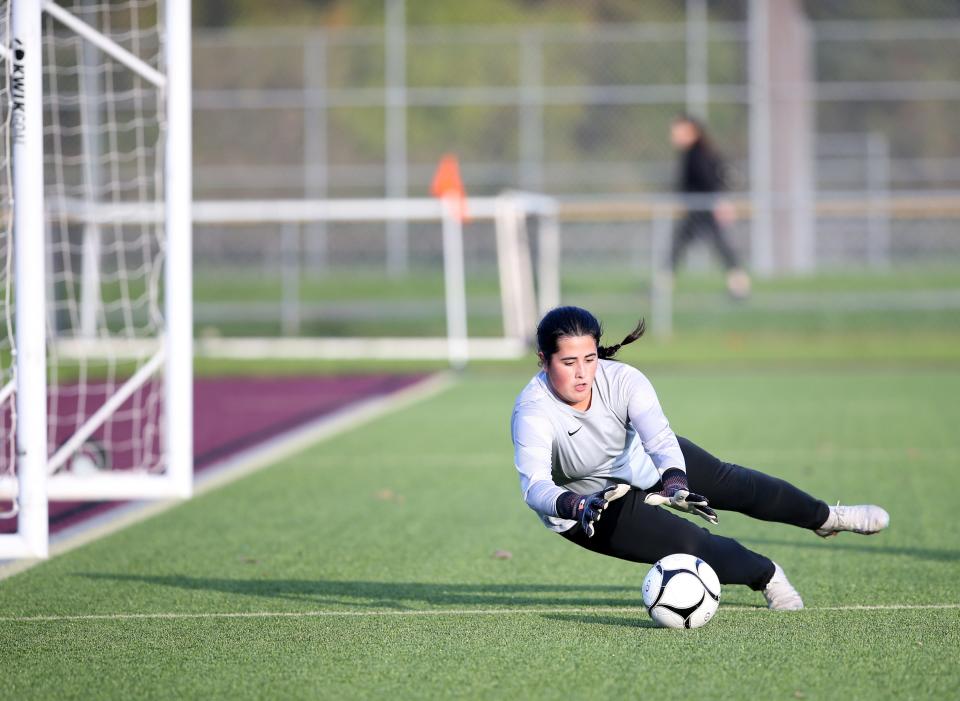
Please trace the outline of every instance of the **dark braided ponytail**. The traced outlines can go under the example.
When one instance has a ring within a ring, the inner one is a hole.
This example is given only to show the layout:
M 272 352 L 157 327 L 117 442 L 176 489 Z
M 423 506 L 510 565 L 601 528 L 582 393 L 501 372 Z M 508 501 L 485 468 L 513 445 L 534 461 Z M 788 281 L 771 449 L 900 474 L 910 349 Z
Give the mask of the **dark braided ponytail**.
M 645 333 L 645 320 L 641 318 L 634 330 L 623 339 L 620 343 L 609 346 L 598 346 L 598 356 L 602 359 L 612 359 L 622 346 L 632 343 L 640 338 Z
M 550 356 L 557 351 L 559 338 L 592 335 L 598 347 L 598 356 L 602 359 L 611 359 L 622 346 L 629 344 L 640 338 L 645 330 L 645 322 L 642 318 L 636 328 L 618 344 L 605 347 L 600 346 L 602 331 L 601 324 L 594 315 L 585 309 L 573 306 L 564 306 L 553 309 L 544 316 L 537 328 L 537 338 L 538 350 L 543 354 L 545 361 L 549 361 Z

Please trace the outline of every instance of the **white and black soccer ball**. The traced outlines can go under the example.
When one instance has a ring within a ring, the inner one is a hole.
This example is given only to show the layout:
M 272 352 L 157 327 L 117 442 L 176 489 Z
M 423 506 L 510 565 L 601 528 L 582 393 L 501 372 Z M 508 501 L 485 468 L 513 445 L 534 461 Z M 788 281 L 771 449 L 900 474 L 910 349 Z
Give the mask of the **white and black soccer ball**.
M 716 574 L 709 564 L 697 557 L 687 554 L 672 554 L 655 563 L 645 577 L 642 588 L 643 600 L 651 617 L 659 626 L 673 628 L 695 628 L 705 625 L 713 616 L 718 609 L 720 597 L 720 584 Z

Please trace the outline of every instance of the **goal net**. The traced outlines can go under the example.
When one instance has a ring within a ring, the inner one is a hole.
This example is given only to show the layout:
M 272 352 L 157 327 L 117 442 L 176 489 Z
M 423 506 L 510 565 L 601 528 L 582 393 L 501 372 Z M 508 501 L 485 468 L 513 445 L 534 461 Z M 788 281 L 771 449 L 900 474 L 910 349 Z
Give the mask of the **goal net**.
M 182 0 L 128 0 L 117 2 L 19 0 L 2 4 L 6 71 L 3 146 L 3 199 L 5 218 L 2 236 L 5 329 L 0 347 L 2 450 L 0 460 L 1 555 L 44 554 L 35 541 L 24 554 L 23 529 L 46 534 L 46 508 L 32 508 L 36 501 L 125 499 L 188 496 L 191 486 L 192 460 L 189 73 L 189 3 Z

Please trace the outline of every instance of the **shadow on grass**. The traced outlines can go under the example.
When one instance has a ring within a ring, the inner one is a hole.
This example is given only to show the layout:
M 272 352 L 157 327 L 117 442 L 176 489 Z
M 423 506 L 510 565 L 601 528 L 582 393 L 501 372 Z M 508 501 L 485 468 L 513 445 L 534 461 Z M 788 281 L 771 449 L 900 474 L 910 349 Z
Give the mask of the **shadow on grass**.
M 627 628 L 657 628 L 653 621 L 645 616 L 642 609 L 638 609 L 637 616 L 633 617 L 622 615 L 618 616 L 606 614 L 543 614 L 544 619 L 582 624 L 594 624 Z
M 754 537 L 737 538 L 743 544 L 752 548 L 759 545 L 778 545 L 811 549 L 818 548 L 836 549 L 847 552 L 860 552 L 887 555 L 901 555 L 921 559 L 945 562 L 953 562 L 960 561 L 960 550 L 925 548 L 902 546 L 890 546 L 880 545 L 874 540 L 858 543 L 837 541 L 845 536 L 842 534 L 824 541 L 819 539 L 807 541 Z M 862 540 L 863 536 L 855 536 Z
M 634 592 L 629 587 L 606 585 L 516 584 L 436 584 L 431 583 L 276 579 L 241 579 L 198 577 L 178 575 L 140 575 L 97 573 L 78 573 L 74 576 L 93 580 L 147 584 L 196 591 L 207 591 L 247 596 L 301 601 L 319 605 L 343 605 L 403 609 L 416 605 L 481 607 L 540 608 L 550 606 L 588 607 L 599 606 L 621 607 L 642 606 L 639 588 Z

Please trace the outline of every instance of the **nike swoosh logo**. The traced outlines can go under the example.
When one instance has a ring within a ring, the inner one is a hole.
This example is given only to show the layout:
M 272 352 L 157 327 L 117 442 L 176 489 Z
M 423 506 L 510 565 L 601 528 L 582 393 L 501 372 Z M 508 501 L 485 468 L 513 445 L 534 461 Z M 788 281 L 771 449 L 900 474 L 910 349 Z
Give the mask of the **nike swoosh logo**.
M 582 427 L 582 425 L 575 430 L 573 431 L 568 431 L 568 435 L 571 436 L 577 433 Z

